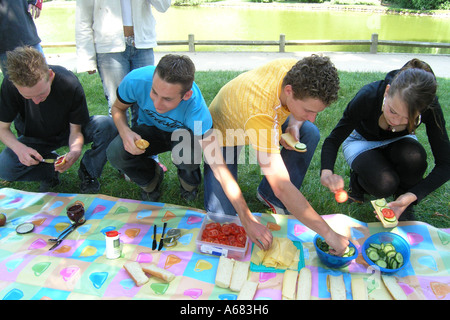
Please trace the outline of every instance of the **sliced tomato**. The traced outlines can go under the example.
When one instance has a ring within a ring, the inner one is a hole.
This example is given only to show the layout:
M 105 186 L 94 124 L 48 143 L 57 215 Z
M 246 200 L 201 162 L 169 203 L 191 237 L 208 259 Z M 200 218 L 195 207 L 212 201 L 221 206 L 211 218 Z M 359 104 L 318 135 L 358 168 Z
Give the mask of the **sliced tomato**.
M 221 229 L 223 234 L 226 235 L 228 235 L 232 233 L 232 227 L 228 224 L 224 224 Z
M 393 210 L 389 208 L 383 208 L 381 211 L 384 217 L 388 219 L 394 218 L 395 216 L 395 214 Z
M 213 238 L 218 238 L 219 234 L 220 234 L 218 230 L 216 229 L 210 229 L 206 231 L 208 236 L 208 237 Z
M 206 224 L 205 229 L 206 230 L 214 229 L 218 229 L 220 228 L 220 224 L 218 223 L 211 222 L 211 223 Z

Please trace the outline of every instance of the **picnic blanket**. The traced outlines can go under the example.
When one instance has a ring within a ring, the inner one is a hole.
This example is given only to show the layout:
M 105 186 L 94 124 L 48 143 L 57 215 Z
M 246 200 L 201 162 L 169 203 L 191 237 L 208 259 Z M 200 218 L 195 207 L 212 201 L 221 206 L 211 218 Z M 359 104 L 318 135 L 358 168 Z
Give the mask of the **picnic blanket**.
M 236 299 L 237 293 L 214 285 L 219 256 L 199 253 L 195 241 L 205 213 L 201 210 L 160 203 L 154 203 L 96 195 L 41 193 L 31 193 L 3 187 L 0 191 L 0 212 L 7 216 L 7 224 L 0 228 L 0 298 L 6 300 L 20 300 L 51 299 L 58 300 L 81 299 L 136 299 L 231 300 Z M 448 230 L 438 229 L 421 222 L 402 222 L 390 232 L 398 233 L 407 240 L 411 248 L 411 262 L 395 275 L 409 299 L 450 300 L 450 237 Z M 380 279 L 366 264 L 360 252 L 358 258 L 344 269 L 329 269 L 319 261 L 312 243 L 315 233 L 291 216 L 258 214 L 262 223 L 270 228 L 275 236 L 302 242 L 305 267 L 312 271 L 312 299 L 331 299 L 326 283 L 327 274 L 338 275 L 343 274 L 346 287 L 347 299 L 352 299 L 350 282 L 352 277 L 363 277 L 367 282 L 370 299 L 391 299 Z M 360 251 L 363 241 L 372 234 L 386 230 L 378 223 L 363 223 L 342 214 L 322 216 L 338 232 L 350 237 Z M 154 277 L 141 287 L 136 286 L 123 267 L 126 261 L 150 262 L 170 271 L 177 276 L 172 282 L 166 283 Z M 260 283 L 254 299 L 280 299 L 283 273 L 251 272 L 249 278 Z M 56 249 L 49 251 L 51 244 L 48 239 L 57 236 L 71 223 L 66 215 L 67 207 L 76 201 L 84 202 L 87 221 L 68 236 Z M 153 224 L 157 225 L 159 234 L 165 221 L 169 228 L 181 228 L 183 233 L 176 246 L 158 251 L 152 251 Z M 112 230 L 119 230 L 122 247 L 121 258 L 112 260 L 105 257 L 105 233 Z M 26 234 L 17 234 L 15 228 L 23 222 L 32 222 L 35 226 L 33 232 Z M 249 260 L 251 253 L 249 249 L 243 260 Z

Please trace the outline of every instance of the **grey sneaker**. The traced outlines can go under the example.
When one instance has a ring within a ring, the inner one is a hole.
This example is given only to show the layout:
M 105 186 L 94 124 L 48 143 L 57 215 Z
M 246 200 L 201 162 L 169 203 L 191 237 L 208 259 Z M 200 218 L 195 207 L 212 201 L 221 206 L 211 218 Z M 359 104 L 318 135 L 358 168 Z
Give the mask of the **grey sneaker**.
M 260 194 L 258 190 L 257 191 L 257 195 L 256 193 L 258 200 L 259 200 L 265 205 L 271 209 L 274 214 L 289 215 L 290 215 L 290 212 L 286 209 L 281 208 L 273 204 L 266 199 Z
M 99 192 L 100 188 L 100 184 L 97 178 L 90 176 L 83 163 L 80 163 L 80 166 L 78 172 L 78 176 L 81 181 L 80 186 L 80 192 L 84 194 L 95 194 Z

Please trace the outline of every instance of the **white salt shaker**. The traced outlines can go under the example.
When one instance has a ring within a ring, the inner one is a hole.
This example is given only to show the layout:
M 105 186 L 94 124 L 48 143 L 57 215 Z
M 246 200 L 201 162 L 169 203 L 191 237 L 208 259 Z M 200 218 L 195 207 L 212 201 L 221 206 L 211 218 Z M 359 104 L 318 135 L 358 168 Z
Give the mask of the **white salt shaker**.
M 106 237 L 106 257 L 109 259 L 116 259 L 120 257 L 121 253 L 120 242 L 119 235 L 118 231 L 109 231 L 105 233 Z

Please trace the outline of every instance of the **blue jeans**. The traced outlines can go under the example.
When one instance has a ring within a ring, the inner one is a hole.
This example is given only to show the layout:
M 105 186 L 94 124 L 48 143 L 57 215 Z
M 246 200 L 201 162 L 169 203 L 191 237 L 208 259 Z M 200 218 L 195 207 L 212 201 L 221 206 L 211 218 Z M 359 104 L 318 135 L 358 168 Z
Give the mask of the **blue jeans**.
M 112 105 L 116 99 L 116 91 L 123 78 L 131 71 L 138 68 L 154 64 L 154 54 L 152 48 L 146 49 L 138 49 L 127 44 L 125 51 L 121 52 L 107 53 L 97 53 L 97 63 L 99 74 L 101 78 L 104 90 L 104 93 L 109 105 L 109 113 L 110 115 Z M 138 113 L 138 107 L 135 103 L 131 108 L 131 122 L 132 126 L 136 125 Z
M 144 139 L 149 141 L 150 145 L 142 155 L 133 155 L 127 152 L 124 148 L 122 139 L 119 134 L 111 143 L 107 150 L 107 157 L 111 165 L 126 175 L 135 183 L 140 187 L 144 187 L 150 184 L 157 178 L 155 170 L 156 162 L 152 157 L 164 152 L 171 151 L 172 160 L 177 169 L 178 178 L 183 184 L 193 188 L 197 187 L 201 182 L 201 174 L 200 167 L 202 155 L 200 146 L 190 130 L 180 129 L 173 132 L 167 132 L 159 129 L 154 126 L 138 125 L 131 129 L 137 133 Z M 177 139 L 177 133 L 181 133 L 183 138 Z
M 100 177 L 104 166 L 107 160 L 106 155 L 106 149 L 117 134 L 117 130 L 112 119 L 107 116 L 91 116 L 89 123 L 81 128 L 84 138 L 84 144 L 92 143 L 91 148 L 85 152 L 81 160 L 90 175 L 96 178 Z M 19 162 L 17 155 L 9 148 L 5 148 L 0 155 L 0 178 L 9 181 L 41 181 L 50 180 L 54 175 L 54 166 L 44 163 L 40 163 L 34 166 L 26 166 Z M 38 138 L 21 136 L 17 139 L 22 143 L 36 150 L 45 158 L 55 158 L 55 150 L 61 147 L 68 145 L 68 137 L 64 137 L 51 141 Z
M 6 73 L 6 68 L 7 56 L 6 52 L 0 54 L 0 68 L 4 76 Z M 32 47 L 34 48 L 40 52 L 41 52 L 43 56 L 44 54 L 42 47 L 40 43 L 39 43 Z
M 282 148 L 281 152 L 281 156 L 289 173 L 291 182 L 299 189 L 302 184 L 310 163 L 320 139 L 320 133 L 318 128 L 312 123 L 308 121 L 302 125 L 300 132 L 300 140 L 307 145 L 307 152 L 301 153 L 295 151 Z M 211 168 L 205 162 L 204 169 L 204 204 L 207 212 L 235 215 L 236 211 L 226 196 L 220 184 L 215 178 Z M 223 155 L 229 169 L 237 181 L 238 162 L 237 161 L 241 147 L 226 147 L 222 149 Z M 274 194 L 270 185 L 264 176 L 258 187 L 258 192 L 266 199 L 273 204 L 281 208 L 286 209 L 283 204 Z M 234 155 L 233 162 L 226 158 L 227 152 Z M 284 133 L 288 123 L 288 119 L 282 126 L 282 130 Z

